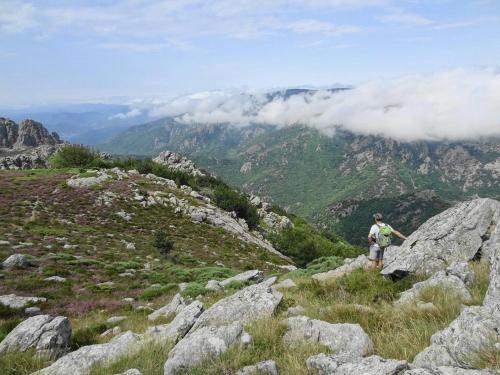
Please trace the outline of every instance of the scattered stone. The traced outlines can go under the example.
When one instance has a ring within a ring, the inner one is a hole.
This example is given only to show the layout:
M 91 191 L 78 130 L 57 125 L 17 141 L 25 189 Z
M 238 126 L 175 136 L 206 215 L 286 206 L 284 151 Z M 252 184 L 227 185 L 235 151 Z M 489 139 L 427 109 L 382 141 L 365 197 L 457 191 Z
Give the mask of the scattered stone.
M 240 342 L 241 342 L 242 347 L 248 347 L 253 341 L 253 337 L 248 333 L 244 331 L 241 336 Z
M 4 295 L 0 296 L 0 304 L 14 309 L 18 309 L 26 307 L 29 304 L 42 302 L 46 302 L 46 298 L 40 297 L 32 297 L 16 296 L 14 293 L 9 295 Z
M 102 338 L 112 335 L 115 336 L 121 333 L 122 331 L 120 327 L 118 326 L 111 328 L 102 333 L 100 336 Z
M 189 305 L 183 308 L 169 324 L 154 326 L 147 329 L 146 334 L 150 336 L 157 341 L 162 342 L 169 340 L 175 342 L 184 337 L 191 328 L 203 311 L 203 307 L 202 303 L 198 301 L 194 301 Z
M 40 315 L 41 313 L 41 309 L 38 307 L 27 307 L 25 310 L 25 314 L 30 315 L 28 316 L 33 316 Z
M 385 359 L 375 355 L 363 358 L 347 355 L 332 355 L 320 354 L 307 358 L 306 363 L 308 370 L 314 374 L 321 375 L 353 375 L 357 374 L 361 375 L 398 375 L 409 367 L 406 361 L 402 361 L 390 359 Z
M 306 316 L 298 316 L 285 319 L 285 323 L 288 325 L 288 330 L 283 337 L 285 343 L 291 345 L 301 343 L 305 341 L 318 343 L 329 348 L 337 354 L 345 353 L 356 356 L 363 356 L 368 354 L 373 351 L 373 344 L 371 340 L 359 324 L 333 324 L 319 320 L 310 319 Z
M 127 302 L 130 303 L 135 302 L 135 299 L 131 297 L 127 297 L 122 299 L 123 302 Z
M 361 255 L 356 258 L 346 258 L 343 265 L 333 270 L 321 273 L 318 273 L 312 276 L 313 279 L 319 281 L 323 281 L 338 278 L 355 270 L 355 269 L 362 268 L 366 267 L 369 263 L 369 258 L 365 255 Z
M 108 282 L 104 282 L 96 284 L 97 287 L 114 287 L 114 282 L 110 281 L 106 281 Z
M 296 306 L 288 308 L 286 314 L 287 317 L 291 317 L 303 315 L 305 314 L 305 310 L 302 306 L 298 305 L 300 306 Z
M 58 276 L 53 276 L 43 279 L 46 281 L 50 281 L 57 282 L 61 283 L 66 281 L 66 278 Z
M 125 316 L 114 316 L 107 319 L 106 323 L 110 325 L 114 325 L 118 324 L 123 321 L 126 320 L 127 317 Z
M 66 375 L 71 374 L 78 375 L 89 374 L 92 366 L 99 364 L 110 363 L 125 355 L 132 355 L 142 348 L 142 336 L 129 331 L 121 335 L 114 337 L 109 343 L 84 346 L 75 351 L 68 354 L 60 358 L 50 366 L 34 373 L 33 375 Z
M 461 279 L 453 275 L 447 275 L 445 271 L 437 272 L 427 280 L 420 282 L 414 284 L 412 288 L 401 293 L 397 302 L 398 304 L 409 303 L 418 299 L 420 293 L 426 289 L 433 287 L 439 287 L 443 288 L 448 292 L 455 294 L 464 301 L 470 301 L 471 296 L 464 283 Z
M 276 276 L 258 284 L 249 286 L 237 292 L 230 296 L 220 300 L 213 305 L 201 315 L 191 330 L 191 332 L 206 326 L 220 326 L 229 324 L 236 321 L 245 324 L 266 316 L 271 316 L 274 312 L 282 299 L 282 294 L 270 287 L 276 280 Z
M 66 181 L 67 185 L 74 188 L 87 188 L 103 183 L 111 177 L 104 171 L 97 171 L 97 176 L 87 177 L 83 177 L 79 178 L 75 175 Z
M 162 316 L 167 316 L 171 314 L 176 314 L 183 310 L 185 306 L 184 300 L 180 294 L 176 294 L 170 303 L 148 315 L 148 320 L 153 321 Z
M 72 244 L 66 244 L 62 247 L 65 249 L 75 249 L 79 247 L 80 246 L 76 244 L 70 245 Z
M 401 375 L 498 375 L 498 371 L 488 370 L 489 369 L 480 370 L 470 369 L 466 369 L 455 367 L 444 366 L 440 367 L 431 369 L 433 370 L 421 368 L 406 371 Z
M 256 270 L 249 270 L 232 277 L 226 279 L 220 282 L 220 284 L 224 287 L 235 281 L 238 282 L 245 282 L 249 281 L 258 283 L 263 281 L 264 279 L 264 275 L 262 271 Z
M 189 369 L 196 366 L 209 359 L 219 356 L 233 346 L 239 343 L 243 328 L 241 323 L 235 322 L 230 325 L 215 327 L 203 327 L 187 335 L 175 345 L 168 355 L 168 358 L 164 366 L 164 375 L 170 375 L 178 373 L 187 373 Z
M 173 169 L 188 173 L 194 176 L 205 176 L 205 174 L 198 169 L 192 161 L 174 152 L 170 151 L 162 151 L 157 157 L 152 160 L 155 162 L 161 164 Z
M 38 315 L 27 319 L 22 322 L 11 331 L 0 344 L 0 354 L 5 354 L 11 352 L 21 351 L 23 352 L 34 348 L 38 353 L 47 354 L 51 356 L 58 357 L 62 355 L 67 351 L 71 334 L 71 326 L 69 320 L 65 317 L 60 316 L 54 317 L 47 315 Z
M 129 272 L 126 272 L 118 274 L 119 277 L 132 277 L 136 274 Z
M 135 369 L 130 369 L 126 371 L 119 374 L 115 374 L 118 375 L 142 375 L 142 374 L 139 370 L 134 368 Z
M 10 245 L 10 242 L 6 240 L 0 240 L 0 246 L 6 245 Z
M 286 279 L 281 282 L 275 285 L 274 287 L 277 289 L 286 289 L 293 288 L 297 286 L 295 282 L 293 280 L 289 279 Z
M 417 306 L 417 308 L 425 310 L 435 310 L 437 309 L 435 305 L 431 302 L 426 303 L 420 302 L 418 302 L 416 306 Z
M 35 265 L 30 259 L 27 255 L 21 254 L 13 254 L 3 261 L 2 266 L 6 269 L 10 269 L 15 267 L 20 268 L 27 268 Z
M 278 370 L 275 361 L 271 360 L 260 362 L 254 365 L 244 367 L 236 372 L 236 375 L 278 375 Z
M 205 288 L 205 289 L 209 290 L 218 291 L 222 291 L 224 288 L 219 281 L 215 280 L 209 280 L 206 285 Z
M 190 283 L 183 282 L 181 283 L 179 283 L 178 286 L 180 291 L 184 291 L 187 287 L 189 284 Z
M 397 249 L 388 249 L 385 258 L 385 266 L 381 273 L 385 275 L 403 276 L 409 273 L 419 272 L 432 274 L 440 270 L 445 270 L 447 265 L 455 261 L 460 262 L 466 262 L 474 258 L 490 235 L 495 218 L 500 210 L 500 202 L 486 198 L 482 198 L 461 203 L 433 217 L 422 225 Z
M 121 218 L 126 221 L 130 221 L 132 218 L 131 214 L 128 213 L 123 210 L 116 212 L 116 215 L 120 217 Z

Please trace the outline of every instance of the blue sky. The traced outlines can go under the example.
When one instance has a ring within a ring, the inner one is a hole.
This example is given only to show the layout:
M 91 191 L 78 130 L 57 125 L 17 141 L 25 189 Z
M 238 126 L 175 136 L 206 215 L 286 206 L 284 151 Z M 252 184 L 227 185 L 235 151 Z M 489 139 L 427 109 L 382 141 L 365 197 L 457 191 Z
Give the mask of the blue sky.
M 369 80 L 388 79 L 415 74 L 429 74 L 441 70 L 472 67 L 498 67 L 500 63 L 500 0 L 256 0 L 172 0 L 168 1 L 134 0 L 114 1 L 0 0 L 0 102 L 4 106 L 11 106 L 61 102 L 100 101 L 121 98 L 167 97 L 205 90 L 240 90 L 295 86 L 328 86 L 338 83 L 355 85 Z

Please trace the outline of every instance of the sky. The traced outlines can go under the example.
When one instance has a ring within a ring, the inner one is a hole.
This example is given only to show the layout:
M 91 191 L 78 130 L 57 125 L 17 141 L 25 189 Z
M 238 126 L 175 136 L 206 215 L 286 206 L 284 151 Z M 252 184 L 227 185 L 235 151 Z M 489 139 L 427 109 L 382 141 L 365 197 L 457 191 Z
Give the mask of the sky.
M 500 63 L 500 0 L 209 0 L 125 0 L 121 1 L 61 0 L 0 0 L 0 103 L 4 106 L 18 106 L 50 103 L 131 100 L 137 98 L 167 98 L 202 91 L 216 90 L 237 91 L 262 90 L 280 87 L 329 87 L 337 85 L 360 85 L 375 81 L 392 81 L 415 75 L 426 77 L 445 71 L 489 69 L 497 69 Z

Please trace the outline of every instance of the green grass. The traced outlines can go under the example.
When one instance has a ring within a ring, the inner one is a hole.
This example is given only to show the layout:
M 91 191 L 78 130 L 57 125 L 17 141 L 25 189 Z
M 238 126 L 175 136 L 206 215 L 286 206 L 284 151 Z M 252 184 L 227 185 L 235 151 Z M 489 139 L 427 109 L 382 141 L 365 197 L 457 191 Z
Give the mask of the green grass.
M 32 351 L 26 351 L 28 352 L 15 353 L 7 354 L 0 356 L 0 374 L 5 375 L 27 375 L 38 370 L 48 366 L 50 362 L 49 358 L 42 356 L 37 355 Z

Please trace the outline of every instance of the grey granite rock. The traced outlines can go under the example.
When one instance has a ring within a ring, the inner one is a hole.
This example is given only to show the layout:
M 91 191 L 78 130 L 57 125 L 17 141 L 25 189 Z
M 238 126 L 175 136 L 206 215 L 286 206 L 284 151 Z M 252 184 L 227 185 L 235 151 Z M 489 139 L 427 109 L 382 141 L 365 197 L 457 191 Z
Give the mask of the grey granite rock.
M 356 269 L 366 267 L 369 263 L 369 258 L 365 255 L 361 255 L 356 258 L 346 258 L 343 265 L 333 270 L 321 273 L 318 273 L 312 276 L 312 279 L 319 281 L 323 281 L 338 278 L 355 270 Z
M 185 306 L 184 300 L 180 294 L 176 294 L 173 298 L 170 303 L 148 315 L 148 320 L 153 321 L 162 316 L 167 316 L 171 314 L 176 314 L 180 312 Z
M 263 281 L 264 279 L 264 275 L 262 271 L 256 270 L 249 270 L 234 276 L 226 279 L 220 282 L 220 284 L 224 287 L 225 287 L 234 281 L 239 282 L 243 282 L 250 281 L 258 283 Z
M 6 259 L 4 260 L 2 264 L 3 268 L 8 269 L 15 267 L 20 268 L 27 268 L 34 265 L 34 264 L 27 255 L 23 254 L 19 254 L 17 253 L 10 256 Z
M 208 326 L 218 326 L 227 325 L 233 322 L 238 322 L 245 324 L 263 317 L 270 316 L 273 314 L 282 299 L 282 294 L 270 287 L 277 279 L 274 277 L 259 284 L 252 285 L 245 288 L 228 297 L 220 300 L 203 312 L 190 331 L 194 331 L 200 328 Z
M 226 326 L 212 327 L 203 327 L 189 334 L 179 341 L 170 352 L 164 366 L 164 375 L 170 375 L 178 373 L 188 373 L 189 369 L 196 366 L 209 359 L 216 357 L 225 352 L 231 347 L 239 343 L 243 328 L 240 323 L 236 322 Z
M 293 345 L 308 342 L 318 343 L 329 348 L 337 354 L 344 353 L 348 353 L 354 356 L 363 356 L 373 352 L 373 343 L 369 337 L 359 324 L 333 324 L 319 320 L 311 319 L 305 316 L 298 316 L 286 319 L 285 322 L 288 327 L 287 331 L 283 337 L 284 342 L 289 345 Z
M 37 352 L 50 355 L 55 357 L 59 357 L 67 351 L 71 334 L 71 326 L 69 320 L 65 317 L 60 316 L 54 317 L 47 315 L 38 315 L 25 320 L 15 327 L 5 338 L 0 344 L 0 354 L 4 354 L 19 351 L 26 351 L 34 348 Z
M 330 355 L 320 354 L 308 358 L 306 361 L 307 368 L 312 374 L 321 375 L 399 375 L 403 371 L 408 369 L 408 364 L 404 361 L 389 359 L 385 359 L 375 355 L 365 358 L 348 355 Z
M 14 294 L 9 295 L 4 295 L 0 296 L 0 304 L 14 309 L 18 309 L 23 308 L 30 304 L 44 302 L 47 300 L 43 297 L 30 297 L 18 296 Z
M 271 360 L 266 360 L 268 361 L 263 361 L 251 366 L 247 366 L 237 371 L 235 375 L 278 375 L 278 369 L 275 361 Z

